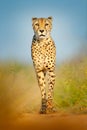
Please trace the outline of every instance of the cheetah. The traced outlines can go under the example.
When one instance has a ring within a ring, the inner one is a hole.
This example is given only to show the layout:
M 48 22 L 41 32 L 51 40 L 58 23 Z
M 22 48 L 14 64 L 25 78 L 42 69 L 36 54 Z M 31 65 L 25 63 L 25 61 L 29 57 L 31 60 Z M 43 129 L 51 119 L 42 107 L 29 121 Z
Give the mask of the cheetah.
M 55 81 L 55 74 L 56 58 L 56 49 L 55 44 L 50 34 L 51 34 L 52 24 L 52 17 L 44 18 L 38 18 L 34 17 L 33 19 L 32 17 L 32 26 L 34 31 L 34 35 L 32 41 L 31 49 L 31 53 L 32 59 L 36 74 L 38 82 L 39 87 L 41 92 L 41 107 L 40 112 L 41 114 L 45 114 L 49 112 L 53 112 L 55 109 L 54 110 L 53 99 L 53 92 Z M 48 87 L 45 86 L 48 85 Z

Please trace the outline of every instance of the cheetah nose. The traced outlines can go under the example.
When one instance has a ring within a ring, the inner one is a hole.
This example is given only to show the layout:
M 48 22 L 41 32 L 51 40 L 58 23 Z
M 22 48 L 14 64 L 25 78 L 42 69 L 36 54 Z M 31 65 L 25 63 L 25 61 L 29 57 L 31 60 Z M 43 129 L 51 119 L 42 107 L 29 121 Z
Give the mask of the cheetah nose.
M 43 31 L 45 30 L 40 30 L 41 33 L 45 32 Z

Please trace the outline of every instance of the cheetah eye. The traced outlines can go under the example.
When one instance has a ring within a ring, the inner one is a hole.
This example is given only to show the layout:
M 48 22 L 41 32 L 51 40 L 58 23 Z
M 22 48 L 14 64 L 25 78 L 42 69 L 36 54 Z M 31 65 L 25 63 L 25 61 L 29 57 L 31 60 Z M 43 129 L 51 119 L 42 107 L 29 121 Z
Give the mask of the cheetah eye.
M 46 23 L 45 26 L 48 26 L 50 24 Z
M 34 25 L 39 26 L 39 24 L 37 23 Z

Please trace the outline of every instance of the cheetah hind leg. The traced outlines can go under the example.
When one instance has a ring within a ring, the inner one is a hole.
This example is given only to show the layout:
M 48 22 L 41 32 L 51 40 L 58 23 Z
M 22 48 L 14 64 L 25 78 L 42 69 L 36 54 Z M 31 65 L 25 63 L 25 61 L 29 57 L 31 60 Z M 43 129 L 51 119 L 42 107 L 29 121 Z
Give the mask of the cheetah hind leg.
M 48 99 L 47 102 L 47 106 L 46 113 L 55 113 L 56 112 L 56 108 L 54 106 L 52 99 Z

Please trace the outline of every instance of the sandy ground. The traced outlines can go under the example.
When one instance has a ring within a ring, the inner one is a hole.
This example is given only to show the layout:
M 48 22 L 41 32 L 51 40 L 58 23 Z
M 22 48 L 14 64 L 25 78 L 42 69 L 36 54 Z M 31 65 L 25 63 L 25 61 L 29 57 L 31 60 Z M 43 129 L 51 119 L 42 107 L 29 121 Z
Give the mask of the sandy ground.
M 87 114 L 81 115 L 83 114 L 78 115 L 74 114 L 69 114 L 61 112 L 57 112 L 54 114 L 39 115 L 38 112 L 35 112 L 39 110 L 40 104 L 40 93 L 38 85 L 37 86 L 36 81 L 32 82 L 30 82 L 30 85 L 28 80 L 29 80 L 27 76 L 25 76 L 23 72 L 19 72 L 16 76 L 15 81 L 13 75 L 9 75 L 7 79 L 7 77 L 5 77 L 5 83 L 1 89 L 2 90 L 0 94 L 0 130 L 87 130 Z M 13 112 L 14 116 L 10 116 L 9 117 L 9 113 Z M 9 85 L 10 83 L 10 87 Z M 7 114 L 8 116 L 6 116 Z M 27 111 L 29 112 L 26 112 Z M 16 113 L 17 112 L 19 113 Z M 15 113 L 17 114 L 14 114 Z
M 5 119 L 1 121 L 0 122 L 0 130 L 87 130 L 87 115 L 75 115 L 71 114 L 57 113 L 53 114 L 41 115 L 37 113 L 32 113 L 34 114 L 29 113 L 25 113 L 23 114 L 19 114 L 16 118 L 12 119 Z

